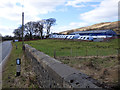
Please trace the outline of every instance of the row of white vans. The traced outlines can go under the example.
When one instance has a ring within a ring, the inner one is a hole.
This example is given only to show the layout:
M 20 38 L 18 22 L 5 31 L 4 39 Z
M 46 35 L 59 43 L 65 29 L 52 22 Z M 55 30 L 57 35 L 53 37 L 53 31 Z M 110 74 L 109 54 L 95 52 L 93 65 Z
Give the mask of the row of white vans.
M 86 40 L 90 40 L 102 38 L 112 37 L 113 36 L 105 35 L 100 35 L 96 36 L 82 35 L 53 35 L 49 37 L 51 38 L 55 38 L 68 39 L 77 39 Z

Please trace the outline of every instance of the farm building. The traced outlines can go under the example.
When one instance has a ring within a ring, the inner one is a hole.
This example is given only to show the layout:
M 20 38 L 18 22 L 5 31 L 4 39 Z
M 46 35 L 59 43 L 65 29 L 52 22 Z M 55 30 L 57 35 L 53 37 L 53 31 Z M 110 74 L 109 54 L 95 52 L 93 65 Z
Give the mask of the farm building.
M 94 30 L 90 31 L 82 31 L 74 32 L 68 35 L 65 35 L 53 34 L 50 35 L 50 38 L 57 38 L 70 39 L 75 39 L 88 40 L 93 40 L 91 41 L 95 40 L 98 40 L 99 38 L 100 41 L 107 38 L 115 37 L 117 34 L 112 30 Z
M 116 33 L 112 30 L 95 30 L 91 31 L 80 31 L 71 33 L 70 35 L 76 35 L 74 34 L 84 35 L 97 36 L 104 36 L 102 35 L 107 36 L 116 36 Z

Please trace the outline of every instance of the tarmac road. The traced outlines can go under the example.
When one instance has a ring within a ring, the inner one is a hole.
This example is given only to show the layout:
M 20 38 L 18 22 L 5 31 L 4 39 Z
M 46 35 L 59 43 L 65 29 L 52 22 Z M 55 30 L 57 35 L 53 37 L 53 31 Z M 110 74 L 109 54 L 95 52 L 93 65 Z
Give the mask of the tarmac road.
M 2 69 L 4 66 L 5 62 L 6 62 L 9 55 L 12 49 L 12 46 L 11 41 L 5 41 L 1 43 L 0 44 L 0 89 L 2 89 Z
M 12 46 L 11 41 L 6 41 L 2 43 L 2 62 L 5 58 L 6 57 L 7 57 L 11 50 Z M 1 63 L 1 62 L 0 61 L 0 63 Z
M 0 65 L 1 63 L 1 62 L 5 61 L 5 60 L 10 53 L 12 48 L 12 46 L 11 41 L 5 41 L 1 43 L 0 44 Z

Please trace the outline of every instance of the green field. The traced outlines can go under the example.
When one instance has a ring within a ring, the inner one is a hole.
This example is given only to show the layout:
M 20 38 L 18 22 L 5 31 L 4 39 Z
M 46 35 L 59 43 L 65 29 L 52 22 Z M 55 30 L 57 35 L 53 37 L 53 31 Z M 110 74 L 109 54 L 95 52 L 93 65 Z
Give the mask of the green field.
M 59 40 L 55 40 L 45 39 L 47 40 L 42 40 L 32 41 L 24 42 L 26 43 L 40 51 L 44 52 L 44 53 L 49 55 L 53 57 L 54 55 L 54 51 L 56 51 L 56 56 L 102 56 L 113 55 L 117 55 L 118 51 L 118 41 L 117 39 L 109 41 L 110 42 L 93 42 L 77 41 L 73 41 Z

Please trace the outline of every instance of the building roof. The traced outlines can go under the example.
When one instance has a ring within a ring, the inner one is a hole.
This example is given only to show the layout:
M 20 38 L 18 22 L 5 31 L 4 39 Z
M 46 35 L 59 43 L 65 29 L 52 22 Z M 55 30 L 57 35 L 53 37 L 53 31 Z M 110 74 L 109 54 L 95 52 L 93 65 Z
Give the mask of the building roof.
M 109 32 L 114 33 L 116 33 L 112 30 L 92 30 L 90 31 L 79 31 L 71 33 L 71 34 L 75 34 L 84 33 L 104 33 L 108 32 L 111 33 Z

